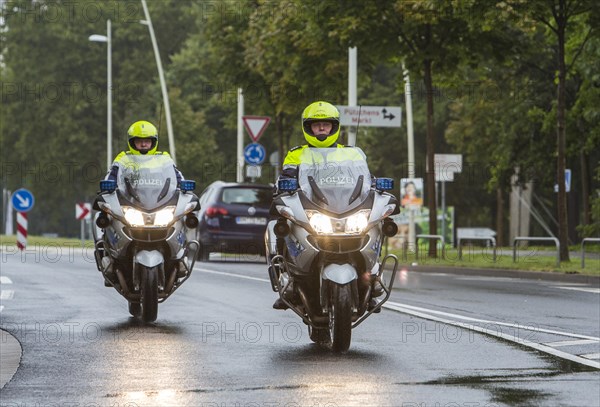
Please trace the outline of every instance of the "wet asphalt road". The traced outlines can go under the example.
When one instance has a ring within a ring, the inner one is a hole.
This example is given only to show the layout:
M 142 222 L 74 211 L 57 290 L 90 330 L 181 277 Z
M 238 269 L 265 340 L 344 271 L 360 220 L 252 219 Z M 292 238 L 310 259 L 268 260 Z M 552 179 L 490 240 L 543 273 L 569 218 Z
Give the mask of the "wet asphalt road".
M 429 315 L 452 321 L 465 321 L 510 333 L 512 323 L 528 327 L 512 335 L 538 343 L 550 343 L 569 354 L 590 356 L 598 352 L 598 341 L 564 337 L 557 332 L 597 338 L 600 333 L 600 295 L 592 287 L 573 284 L 502 278 L 486 278 L 435 273 L 400 272 L 392 301 L 424 314 L 426 318 L 387 309 L 373 316 L 353 331 L 351 350 L 345 355 L 335 355 L 310 343 L 304 324 L 291 312 L 270 309 L 275 296 L 266 280 L 266 266 L 256 259 L 218 261 L 217 255 L 208 263 L 197 263 L 194 274 L 175 295 L 159 306 L 158 322 L 145 326 L 128 315 L 126 301 L 111 288 L 105 288 L 90 256 L 76 252 L 59 254 L 1 255 L 2 292 L 0 327 L 16 336 L 23 348 L 21 364 L 13 379 L 0 391 L 0 406 L 215 406 L 401 406 L 408 407 L 536 405 L 545 406 L 600 406 L 600 371 L 541 352 L 510 341 L 430 319 Z M 584 342 L 569 346 L 555 344 L 568 339 Z

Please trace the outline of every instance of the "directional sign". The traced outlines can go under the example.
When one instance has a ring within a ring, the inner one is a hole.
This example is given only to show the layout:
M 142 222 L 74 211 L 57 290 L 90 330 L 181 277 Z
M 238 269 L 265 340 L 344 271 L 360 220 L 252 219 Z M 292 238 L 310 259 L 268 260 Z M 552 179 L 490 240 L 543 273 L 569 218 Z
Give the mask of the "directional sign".
M 397 106 L 351 106 L 336 106 L 340 113 L 340 124 L 344 126 L 356 126 L 359 122 L 359 115 L 360 117 L 360 126 L 375 127 L 401 127 L 401 118 L 402 114 L 401 107 Z
M 258 165 L 262 164 L 265 160 L 266 156 L 266 152 L 265 147 L 258 143 L 249 143 L 244 149 L 244 154 L 245 162 L 250 165 Z
M 243 123 L 249 135 L 253 142 L 257 142 L 260 138 L 270 122 L 271 118 L 264 116 L 242 116 Z
M 76 215 L 76 219 L 78 220 L 91 219 L 91 213 L 92 207 L 90 203 L 77 203 L 75 209 Z
M 13 193 L 11 202 L 15 210 L 19 212 L 26 212 L 30 211 L 33 207 L 35 202 L 33 195 L 29 190 L 22 188 L 17 190 Z

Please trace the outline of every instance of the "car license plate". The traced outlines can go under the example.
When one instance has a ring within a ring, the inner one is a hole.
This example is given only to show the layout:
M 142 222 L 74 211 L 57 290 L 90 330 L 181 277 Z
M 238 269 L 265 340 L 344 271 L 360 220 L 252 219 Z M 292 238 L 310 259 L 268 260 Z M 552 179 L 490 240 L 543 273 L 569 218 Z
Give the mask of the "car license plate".
M 267 219 L 263 217 L 236 217 L 236 222 L 237 224 L 246 225 L 266 225 L 267 221 Z

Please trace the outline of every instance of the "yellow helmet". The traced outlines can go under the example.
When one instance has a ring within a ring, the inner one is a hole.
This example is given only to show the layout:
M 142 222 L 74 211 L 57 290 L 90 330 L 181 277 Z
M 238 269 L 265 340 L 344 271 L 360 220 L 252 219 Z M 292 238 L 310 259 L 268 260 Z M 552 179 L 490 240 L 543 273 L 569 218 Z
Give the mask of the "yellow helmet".
M 137 121 L 130 126 L 128 130 L 128 144 L 130 153 L 135 155 L 146 154 L 152 155 L 156 153 L 158 145 L 158 133 L 156 127 L 151 123 L 147 121 Z M 138 150 L 134 143 L 134 139 L 151 139 L 152 143 L 149 149 Z
M 302 127 L 304 136 L 307 142 L 312 146 L 322 148 L 329 147 L 335 144 L 339 136 L 340 130 L 339 112 L 335 106 L 327 102 L 321 101 L 317 101 L 306 107 L 302 116 Z M 315 136 L 311 128 L 312 123 L 322 121 L 332 123 L 332 128 L 328 135 L 323 135 Z

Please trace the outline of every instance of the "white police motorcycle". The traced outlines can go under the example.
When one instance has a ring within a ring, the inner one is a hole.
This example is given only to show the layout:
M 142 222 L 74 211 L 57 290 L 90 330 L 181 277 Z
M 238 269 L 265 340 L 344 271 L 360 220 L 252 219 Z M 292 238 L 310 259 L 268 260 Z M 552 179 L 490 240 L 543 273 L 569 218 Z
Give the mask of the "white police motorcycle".
M 195 181 L 184 180 L 178 185 L 174 163 L 169 156 L 127 155 L 121 165 L 117 181 L 105 180 L 100 182 L 100 191 L 93 208 L 101 211 L 96 215 L 95 244 L 95 257 L 98 270 L 102 273 L 106 286 L 115 288 L 129 302 L 129 312 L 147 323 L 157 319 L 158 304 L 164 301 L 172 294 L 190 277 L 199 247 L 196 237 L 197 215 L 199 204 L 197 196 L 191 192 L 195 189 Z
M 279 179 L 278 194 L 274 198 L 271 211 L 280 218 L 269 223 L 265 238 L 271 285 L 287 308 L 291 309 L 307 324 L 311 340 L 339 352 L 348 351 L 351 340 L 351 330 L 373 313 L 378 312 L 390 296 L 398 263 L 396 256 L 388 255 L 380 261 L 384 237 L 397 234 L 397 226 L 388 216 L 399 211 L 396 198 L 385 191 L 393 189 L 393 180 L 388 178 L 372 179 L 363 150 L 353 147 L 339 148 L 306 148 L 300 159 L 298 179 Z M 391 274 L 384 278 L 387 261 L 392 263 Z M 374 298 L 384 293 L 385 297 L 380 300 Z

